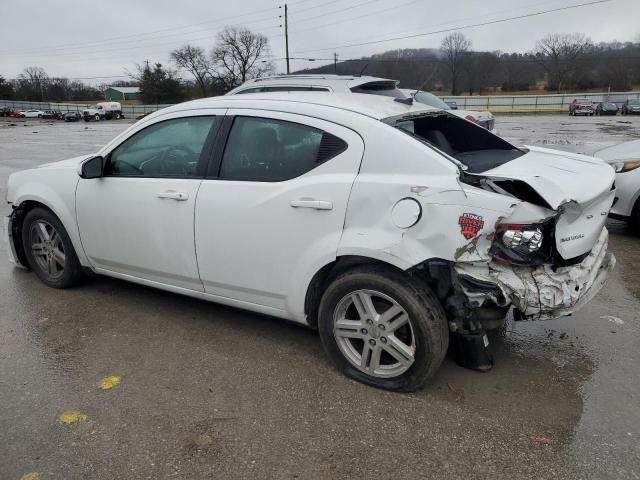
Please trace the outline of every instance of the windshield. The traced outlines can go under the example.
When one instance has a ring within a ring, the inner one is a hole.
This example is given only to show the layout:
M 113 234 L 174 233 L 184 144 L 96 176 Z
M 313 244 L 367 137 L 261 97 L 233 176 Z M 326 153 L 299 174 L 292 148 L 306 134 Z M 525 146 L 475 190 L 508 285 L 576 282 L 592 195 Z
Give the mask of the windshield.
M 630 105 L 640 105 L 640 101 L 636 100 L 631 100 L 627 103 Z
M 521 156 L 526 153 L 506 141 L 483 128 L 473 123 L 451 114 L 442 112 L 438 113 L 434 112 L 386 118 L 383 121 L 401 130 L 416 139 L 432 147 L 465 165 L 470 173 L 481 173 L 499 166 Z
M 417 102 L 425 104 L 439 109 L 446 110 L 451 110 L 450 106 L 438 97 L 428 92 L 421 92 L 416 93 L 415 97 L 414 97 Z

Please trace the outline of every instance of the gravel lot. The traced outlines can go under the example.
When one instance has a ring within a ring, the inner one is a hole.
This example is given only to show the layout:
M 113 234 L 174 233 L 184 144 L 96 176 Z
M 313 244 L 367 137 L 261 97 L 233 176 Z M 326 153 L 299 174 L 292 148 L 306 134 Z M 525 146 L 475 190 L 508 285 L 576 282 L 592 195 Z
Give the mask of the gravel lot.
M 487 478 L 640 479 L 640 386 L 637 366 L 640 361 L 640 240 L 629 233 L 623 223 L 610 221 L 611 245 L 619 263 L 606 287 L 583 312 L 551 322 L 509 322 L 505 331 L 494 339 L 498 348 L 496 368 L 485 374 L 464 370 L 448 359 L 428 389 L 410 395 L 382 392 L 351 381 L 331 369 L 314 331 L 266 317 L 105 278 L 94 278 L 78 288 L 62 291 L 45 288 L 33 274 L 0 263 L 0 479 L 16 479 L 37 472 L 41 479 L 244 478 Z M 128 126 L 126 122 L 74 123 L 1 119 L 0 124 L 0 196 L 5 197 L 7 176 L 13 171 L 95 150 Z M 499 133 L 518 144 L 541 145 L 578 152 L 588 152 L 640 136 L 640 117 L 497 116 Z M 113 389 L 101 390 L 101 379 L 113 375 L 121 380 Z M 0 256 L 6 256 L 7 244 L 0 243 Z M 6 215 L 9 207 L 2 203 L 0 214 Z

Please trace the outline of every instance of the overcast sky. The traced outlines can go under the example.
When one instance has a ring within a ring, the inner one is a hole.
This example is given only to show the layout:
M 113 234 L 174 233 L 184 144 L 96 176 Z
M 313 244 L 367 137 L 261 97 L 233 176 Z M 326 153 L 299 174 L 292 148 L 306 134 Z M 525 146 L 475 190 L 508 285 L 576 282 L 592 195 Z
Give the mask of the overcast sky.
M 0 0 L 0 75 L 14 79 L 27 65 L 43 66 L 49 75 L 84 79 L 88 83 L 105 83 L 126 78 L 125 69 L 131 70 L 134 64 L 145 61 L 169 63 L 169 51 L 186 43 L 197 44 L 209 50 L 214 43 L 217 32 L 226 25 L 245 26 L 268 37 L 277 70 L 283 71 L 284 43 L 282 9 L 277 0 L 238 0 L 234 1 L 190 0 L 59 0 L 55 2 L 42 0 Z M 436 31 L 534 13 L 588 2 L 593 0 L 291 0 L 289 6 L 290 56 L 296 57 L 331 59 L 335 51 L 342 60 L 398 48 L 437 48 L 447 32 L 352 47 L 348 45 Z M 608 2 L 501 23 L 462 29 L 471 40 L 474 49 L 526 52 L 532 49 L 536 39 L 553 32 L 585 32 L 595 41 L 640 41 L 640 0 L 613 0 Z M 292 70 L 318 65 L 327 61 L 292 60 Z

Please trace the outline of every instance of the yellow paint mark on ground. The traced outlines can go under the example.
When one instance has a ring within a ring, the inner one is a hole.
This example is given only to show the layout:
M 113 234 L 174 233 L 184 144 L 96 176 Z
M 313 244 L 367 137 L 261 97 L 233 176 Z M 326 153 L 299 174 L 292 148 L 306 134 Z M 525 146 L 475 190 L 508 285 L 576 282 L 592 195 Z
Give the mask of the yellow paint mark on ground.
M 76 411 L 66 411 L 61 414 L 58 418 L 59 422 L 66 424 L 72 424 L 81 421 L 86 421 L 88 417 L 84 414 L 80 412 Z
M 113 376 L 108 376 L 103 378 L 100 383 L 100 385 L 99 385 L 101 389 L 106 390 L 110 389 L 118 385 L 121 381 L 121 377 L 119 376 L 111 375 Z
M 40 480 L 41 478 L 38 472 L 31 472 L 24 475 L 19 479 L 22 480 Z

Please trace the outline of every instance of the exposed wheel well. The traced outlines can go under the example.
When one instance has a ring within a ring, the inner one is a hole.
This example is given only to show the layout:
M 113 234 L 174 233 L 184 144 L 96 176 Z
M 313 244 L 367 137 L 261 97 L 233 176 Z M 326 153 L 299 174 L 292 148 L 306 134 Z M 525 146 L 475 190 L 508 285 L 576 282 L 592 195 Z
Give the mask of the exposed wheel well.
M 28 200 L 21 203 L 19 206 L 15 208 L 13 213 L 12 232 L 11 232 L 15 250 L 21 264 L 27 267 L 29 266 L 22 241 L 22 229 L 25 217 L 27 213 L 35 208 L 42 208 L 48 210 L 54 215 L 56 214 L 48 206 L 36 201 Z
M 326 265 L 315 274 L 308 287 L 305 299 L 305 312 L 308 324 L 316 330 L 318 323 L 318 308 L 323 294 L 330 282 L 339 274 L 354 267 L 364 265 L 379 265 L 389 269 L 428 282 L 438 296 L 443 289 L 443 281 L 447 291 L 450 286 L 449 263 L 440 260 L 426 261 L 407 271 L 404 271 L 393 265 L 373 258 L 358 256 L 343 256 L 338 258 L 333 262 Z M 444 267 L 445 275 L 435 274 L 429 266 Z

